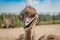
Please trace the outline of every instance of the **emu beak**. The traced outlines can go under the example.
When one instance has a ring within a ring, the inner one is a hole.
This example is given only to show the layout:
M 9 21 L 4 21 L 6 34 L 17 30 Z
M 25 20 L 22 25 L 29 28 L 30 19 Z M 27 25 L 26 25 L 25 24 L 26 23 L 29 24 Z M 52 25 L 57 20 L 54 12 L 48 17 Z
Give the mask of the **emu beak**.
M 32 19 L 26 18 L 25 17 L 24 24 L 24 28 L 26 28 L 30 27 L 30 26 L 36 18 L 30 18 Z

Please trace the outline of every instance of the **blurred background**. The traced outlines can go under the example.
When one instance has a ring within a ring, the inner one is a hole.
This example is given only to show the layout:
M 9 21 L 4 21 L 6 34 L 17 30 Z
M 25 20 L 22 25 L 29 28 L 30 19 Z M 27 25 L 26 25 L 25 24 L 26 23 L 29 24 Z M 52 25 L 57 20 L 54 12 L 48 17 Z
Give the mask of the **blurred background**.
M 37 25 L 46 25 L 51 24 L 49 25 L 54 24 L 60 24 L 60 15 L 59 11 L 56 15 L 56 12 L 52 12 L 55 13 L 51 15 L 50 12 L 48 13 L 43 14 L 45 13 L 38 13 L 38 17 L 39 15 L 38 20 L 36 24 Z M 22 27 L 23 26 L 22 21 L 23 20 L 19 19 L 19 15 L 18 15 L 11 13 L 7 13 L 6 18 L 7 19 L 11 19 L 9 18 L 13 16 L 14 18 L 15 23 L 14 21 L 15 24 L 15 27 Z M 3 23 L 3 13 L 1 13 L 0 16 L 0 26 L 1 28 L 1 24 Z M 6 14 L 6 13 L 5 12 L 5 14 Z
M 60 0 L 0 0 L 0 28 L 2 28 L 3 20 L 3 14 L 6 14 L 5 18 L 6 16 L 6 19 L 10 19 L 13 15 L 14 19 L 14 27 L 22 27 L 23 25 L 21 19 L 19 19 L 20 12 L 28 5 L 29 5 L 35 8 L 39 17 L 38 16 L 38 20 L 36 24 L 37 25 L 47 25 L 56 24 L 60 24 Z

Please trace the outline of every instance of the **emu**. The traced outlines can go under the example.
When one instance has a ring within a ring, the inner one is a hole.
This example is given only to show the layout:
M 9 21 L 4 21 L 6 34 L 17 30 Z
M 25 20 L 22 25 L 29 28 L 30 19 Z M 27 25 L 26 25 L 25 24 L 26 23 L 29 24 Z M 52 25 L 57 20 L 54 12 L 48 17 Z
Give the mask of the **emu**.
M 9 17 L 11 18 L 6 18 L 6 14 L 4 12 L 3 17 L 3 22 L 2 27 L 4 28 L 8 28 L 12 27 L 12 29 L 15 25 L 15 20 L 14 16 Z
M 48 36 L 47 34 L 42 36 L 37 40 L 60 40 L 60 37 L 57 35 L 49 34 Z
M 38 16 L 36 11 L 33 7 L 29 6 L 26 6 L 25 9 L 22 10 L 20 16 L 22 20 L 25 32 L 25 40 L 34 40 L 34 28 L 37 21 Z
M 4 28 L 8 28 L 9 27 L 9 23 L 6 17 L 6 14 L 2 14 L 3 18 L 2 16 L 3 20 L 2 28 L 3 27 Z

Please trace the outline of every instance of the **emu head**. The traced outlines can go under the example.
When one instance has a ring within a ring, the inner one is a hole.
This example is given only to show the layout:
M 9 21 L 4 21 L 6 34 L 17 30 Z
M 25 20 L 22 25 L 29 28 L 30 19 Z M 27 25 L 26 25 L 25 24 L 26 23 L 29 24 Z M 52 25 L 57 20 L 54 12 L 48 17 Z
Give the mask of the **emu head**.
M 26 29 L 31 29 L 33 26 L 33 24 L 34 26 L 38 17 L 37 13 L 36 15 L 36 11 L 33 7 L 29 6 L 26 6 L 26 8 L 22 10 L 20 16 L 23 22 L 24 28 L 24 29 L 28 28 Z

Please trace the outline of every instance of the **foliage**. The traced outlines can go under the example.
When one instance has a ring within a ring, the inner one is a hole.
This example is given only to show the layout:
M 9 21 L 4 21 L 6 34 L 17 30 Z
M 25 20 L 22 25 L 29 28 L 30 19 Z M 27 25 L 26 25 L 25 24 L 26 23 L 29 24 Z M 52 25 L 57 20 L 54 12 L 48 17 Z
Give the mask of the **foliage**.
M 59 13 L 55 15 L 56 14 L 50 15 L 50 13 L 45 14 L 41 13 L 37 15 L 39 16 L 37 23 L 36 22 L 37 25 L 44 24 L 60 24 L 60 13 Z
M 37 21 L 36 25 L 47 24 L 60 24 L 60 13 L 59 13 L 55 15 L 56 14 L 50 15 L 50 13 L 45 14 L 41 13 L 37 15 L 40 17 L 38 17 L 38 21 Z M 19 19 L 19 15 L 14 14 L 10 13 L 9 12 L 6 16 L 6 18 L 11 18 L 9 17 L 14 16 L 15 20 L 15 27 L 21 27 L 23 25 L 21 19 Z M 2 20 L 2 14 L 0 14 L 0 26 L 1 28 Z

